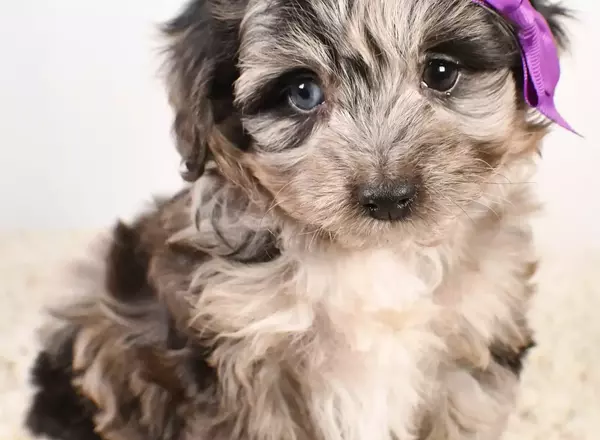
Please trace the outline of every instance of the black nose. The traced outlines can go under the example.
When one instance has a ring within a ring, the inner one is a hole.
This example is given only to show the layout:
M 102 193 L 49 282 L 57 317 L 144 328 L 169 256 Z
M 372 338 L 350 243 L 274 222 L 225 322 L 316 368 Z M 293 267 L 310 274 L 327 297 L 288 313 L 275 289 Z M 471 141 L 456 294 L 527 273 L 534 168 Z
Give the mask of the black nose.
M 361 186 L 358 190 L 358 201 L 367 211 L 369 215 L 375 219 L 380 220 L 394 221 L 404 219 L 410 212 L 410 207 L 417 193 L 417 185 L 407 182 L 395 182 L 376 185 L 367 185 Z

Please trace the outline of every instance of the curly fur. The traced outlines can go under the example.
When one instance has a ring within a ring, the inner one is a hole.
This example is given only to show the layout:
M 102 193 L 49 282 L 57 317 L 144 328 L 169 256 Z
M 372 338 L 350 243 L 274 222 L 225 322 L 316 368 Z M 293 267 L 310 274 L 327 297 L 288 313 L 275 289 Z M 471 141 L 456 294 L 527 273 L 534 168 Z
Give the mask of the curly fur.
M 547 124 L 529 110 L 521 97 L 519 52 L 512 28 L 493 13 L 467 0 L 194 0 L 166 28 L 168 88 L 175 113 L 174 134 L 192 184 L 171 199 L 161 201 L 130 226 L 118 223 L 100 256 L 76 276 L 83 283 L 81 297 L 54 310 L 55 326 L 44 333 L 44 348 L 32 373 L 37 392 L 26 421 L 33 433 L 58 439 L 263 440 L 498 440 L 514 402 L 523 355 L 533 342 L 526 318 L 536 260 L 527 219 L 538 207 L 527 186 Z M 418 198 L 408 220 L 393 223 L 373 220 L 358 209 L 354 192 L 359 185 L 408 177 L 419 182 Z M 295 69 L 308 69 L 320 78 L 328 98 L 317 113 L 293 113 L 280 101 L 280 79 Z M 432 51 L 458 58 L 466 66 L 453 93 L 441 97 L 419 85 L 424 58 Z M 562 8 L 536 1 L 562 43 Z

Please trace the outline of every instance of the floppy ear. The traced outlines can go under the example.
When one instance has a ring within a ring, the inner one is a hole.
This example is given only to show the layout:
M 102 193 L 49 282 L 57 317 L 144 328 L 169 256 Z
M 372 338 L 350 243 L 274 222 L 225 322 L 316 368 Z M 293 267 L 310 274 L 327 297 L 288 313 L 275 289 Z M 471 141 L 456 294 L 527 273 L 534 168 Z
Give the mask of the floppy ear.
M 219 132 L 233 144 L 242 149 L 246 147 L 247 139 L 244 133 L 240 119 L 233 106 L 233 85 L 238 77 L 237 58 L 239 43 L 238 32 L 247 0 L 190 0 L 179 15 L 163 26 L 163 32 L 167 38 L 167 83 L 170 103 L 175 113 L 173 128 L 177 149 L 182 157 L 182 176 L 185 180 L 194 181 L 203 173 L 205 163 L 210 156 L 211 140 L 215 138 L 215 132 Z
M 547 0 L 531 0 L 532 6 L 543 15 L 549 26 L 558 46 L 561 51 L 567 50 L 569 41 L 567 31 L 565 27 L 565 23 L 566 19 L 573 18 L 573 12 L 558 3 L 551 3 Z

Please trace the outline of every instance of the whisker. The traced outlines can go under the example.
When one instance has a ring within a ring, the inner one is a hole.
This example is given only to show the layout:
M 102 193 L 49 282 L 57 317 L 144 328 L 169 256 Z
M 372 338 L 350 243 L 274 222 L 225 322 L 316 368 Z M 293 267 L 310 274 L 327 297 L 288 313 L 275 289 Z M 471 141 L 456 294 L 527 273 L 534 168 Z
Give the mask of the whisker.
M 468 217 L 471 222 L 475 224 L 475 222 L 469 215 L 465 209 L 463 208 L 457 203 L 449 197 L 438 191 L 434 189 L 433 190 L 434 192 L 447 200 L 453 204 L 457 207 Z
M 285 200 L 279 200 L 278 201 L 277 196 L 293 182 L 289 181 L 279 189 L 279 191 L 273 196 L 273 200 L 267 209 L 263 214 L 259 223 L 258 227 L 260 228 L 263 226 L 263 222 L 269 214 L 271 212 L 279 206 Z
M 478 200 L 473 200 L 472 202 L 482 206 L 486 208 L 488 210 L 494 213 L 494 215 L 498 218 L 500 218 L 501 217 L 496 210 L 484 203 Z

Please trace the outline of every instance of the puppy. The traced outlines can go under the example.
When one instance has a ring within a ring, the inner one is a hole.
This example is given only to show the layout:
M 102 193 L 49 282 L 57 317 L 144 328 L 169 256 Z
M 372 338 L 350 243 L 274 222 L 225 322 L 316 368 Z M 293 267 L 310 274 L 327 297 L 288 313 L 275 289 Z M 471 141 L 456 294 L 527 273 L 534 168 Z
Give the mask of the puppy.
M 523 97 L 523 69 L 514 28 L 495 12 L 469 0 L 193 0 L 166 27 L 168 88 L 175 115 L 174 131 L 185 177 L 193 183 L 172 198 L 160 201 L 130 225 L 117 224 L 95 266 L 79 274 L 81 295 L 55 310 L 32 372 L 35 391 L 25 423 L 33 434 L 63 440 L 494 440 L 500 438 L 513 405 L 523 356 L 533 340 L 526 318 L 537 260 L 527 219 L 539 207 L 528 184 L 547 125 L 528 107 Z M 560 22 L 565 10 L 535 1 L 561 47 L 566 43 Z

